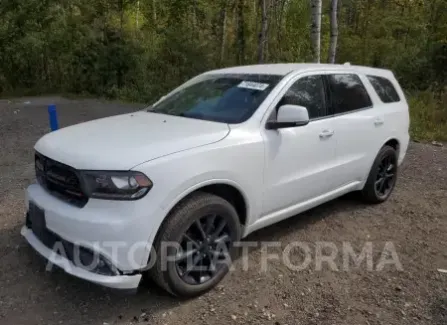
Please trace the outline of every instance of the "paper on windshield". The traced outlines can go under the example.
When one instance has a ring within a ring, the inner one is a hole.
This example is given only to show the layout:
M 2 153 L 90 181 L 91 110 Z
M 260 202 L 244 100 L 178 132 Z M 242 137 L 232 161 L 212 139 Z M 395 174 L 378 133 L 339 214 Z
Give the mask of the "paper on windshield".
M 243 88 L 255 90 L 263 91 L 268 88 L 269 84 L 256 82 L 250 81 L 242 81 L 238 86 L 239 88 Z

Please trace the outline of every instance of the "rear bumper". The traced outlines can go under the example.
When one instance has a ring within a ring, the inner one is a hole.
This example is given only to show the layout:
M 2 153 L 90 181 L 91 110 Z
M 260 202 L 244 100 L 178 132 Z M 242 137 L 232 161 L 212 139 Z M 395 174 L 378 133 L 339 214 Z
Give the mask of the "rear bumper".
M 21 234 L 35 250 L 52 264 L 57 266 L 62 269 L 67 273 L 81 279 L 114 289 L 131 290 L 138 288 L 142 276 L 141 274 L 131 275 L 119 275 L 109 276 L 97 274 L 76 266 L 71 261 L 55 252 L 44 245 L 33 233 L 30 229 L 25 226 L 23 226 L 21 230 Z

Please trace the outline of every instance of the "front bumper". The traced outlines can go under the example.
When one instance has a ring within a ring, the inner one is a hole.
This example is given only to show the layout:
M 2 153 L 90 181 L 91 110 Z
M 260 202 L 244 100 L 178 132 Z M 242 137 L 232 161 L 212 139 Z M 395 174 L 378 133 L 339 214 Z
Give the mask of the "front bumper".
M 147 202 L 145 198 L 135 201 L 114 201 L 90 199 L 84 207 L 80 208 L 72 205 L 53 196 L 38 184 L 31 184 L 26 191 L 26 209 L 28 210 L 30 201 L 43 210 L 45 214 L 46 228 L 68 242 L 91 249 L 107 259 L 118 269 L 126 273 L 146 267 L 151 248 L 151 244 L 148 240 L 153 232 L 159 227 L 152 221 L 158 211 L 151 202 Z
M 142 276 L 141 274 L 131 275 L 124 275 L 106 276 L 90 272 L 82 268 L 76 266 L 66 258 L 57 254 L 52 250 L 47 247 L 41 242 L 37 238 L 30 229 L 25 226 L 23 226 L 21 230 L 21 234 L 36 251 L 51 263 L 63 269 L 67 273 L 76 277 L 107 287 L 115 289 L 136 289 L 140 282 Z
M 108 287 L 118 289 L 136 289 L 141 279 L 140 270 L 146 267 L 151 249 L 150 236 L 157 228 L 157 224 L 152 220 L 159 212 L 157 205 L 147 201 L 150 197 L 135 201 L 111 201 L 90 199 L 84 207 L 80 208 L 53 196 L 38 184 L 31 184 L 26 191 L 26 209 L 29 210 L 31 201 L 35 206 L 44 211 L 45 229 L 52 233 L 57 240 L 47 241 L 41 234 L 33 233 L 29 224 L 21 229 L 21 233 L 35 250 L 52 263 L 63 269 L 68 273 L 77 277 Z M 100 256 L 109 263 L 116 272 L 110 274 L 89 270 L 83 267 L 67 254 L 57 254 L 54 245 L 56 241 L 84 248 Z

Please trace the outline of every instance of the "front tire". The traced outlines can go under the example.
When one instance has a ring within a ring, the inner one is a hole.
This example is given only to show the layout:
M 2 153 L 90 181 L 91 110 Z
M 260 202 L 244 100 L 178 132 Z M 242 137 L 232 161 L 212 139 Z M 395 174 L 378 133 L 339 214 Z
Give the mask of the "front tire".
M 387 200 L 391 194 L 396 184 L 398 167 L 398 156 L 396 151 L 392 146 L 384 145 L 379 152 L 372 166 L 366 183 L 362 191 L 362 196 L 365 201 L 374 204 L 381 203 Z
M 198 192 L 191 195 L 179 203 L 169 215 L 159 231 L 154 246 L 156 254 L 156 262 L 149 272 L 156 283 L 173 295 L 184 297 L 193 297 L 203 294 L 217 285 L 228 272 L 231 261 L 235 256 L 234 243 L 240 240 L 241 234 L 241 228 L 237 212 L 231 203 L 220 197 L 209 193 Z

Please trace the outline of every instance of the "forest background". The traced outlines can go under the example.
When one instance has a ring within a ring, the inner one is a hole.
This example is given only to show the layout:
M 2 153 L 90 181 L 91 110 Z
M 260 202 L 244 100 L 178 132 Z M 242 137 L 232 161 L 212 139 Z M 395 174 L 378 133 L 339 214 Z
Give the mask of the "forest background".
M 194 0 L 1 0 L 0 8 L 0 97 L 48 94 L 73 94 L 151 103 L 169 90 L 193 76 L 210 69 L 245 64 L 313 61 L 358 64 L 392 69 L 404 88 L 410 105 L 412 139 L 447 141 L 447 0 Z

